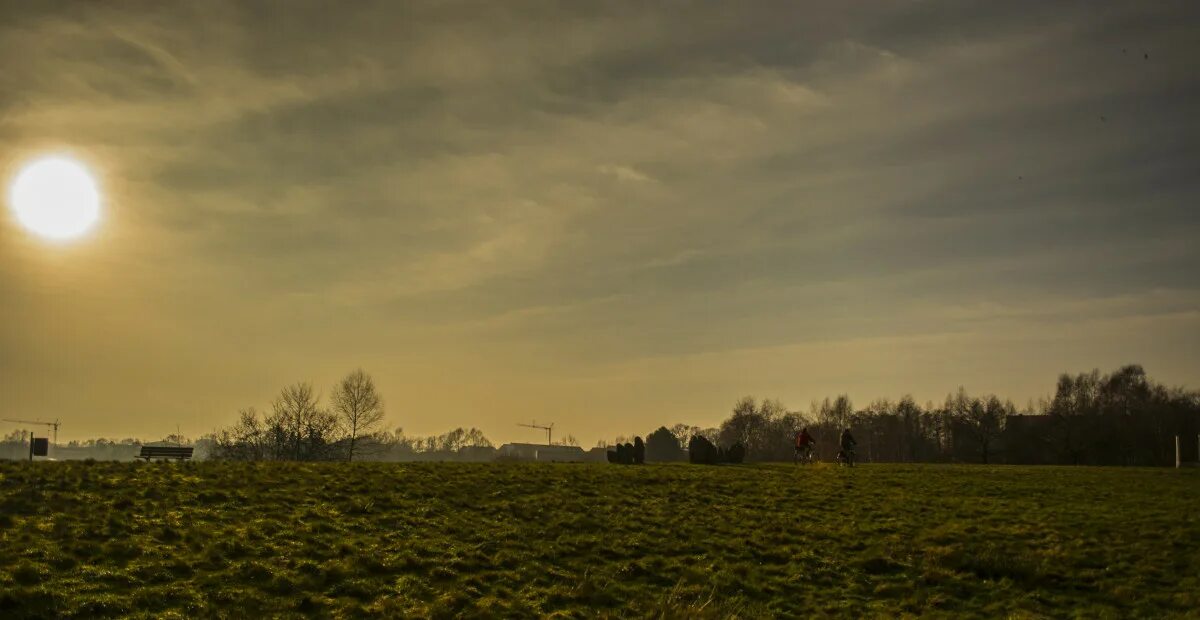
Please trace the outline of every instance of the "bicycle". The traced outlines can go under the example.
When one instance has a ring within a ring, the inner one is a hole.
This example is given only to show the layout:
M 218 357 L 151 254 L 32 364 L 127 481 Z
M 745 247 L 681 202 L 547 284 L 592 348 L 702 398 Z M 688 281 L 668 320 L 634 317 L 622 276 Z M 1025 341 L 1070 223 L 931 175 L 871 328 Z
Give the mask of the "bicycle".
M 794 464 L 813 464 L 817 462 L 815 451 L 811 446 L 807 446 L 803 447 L 797 447 L 794 452 Z
M 838 464 L 843 466 L 854 467 L 855 461 L 855 452 L 853 448 L 840 450 L 838 451 L 836 459 Z

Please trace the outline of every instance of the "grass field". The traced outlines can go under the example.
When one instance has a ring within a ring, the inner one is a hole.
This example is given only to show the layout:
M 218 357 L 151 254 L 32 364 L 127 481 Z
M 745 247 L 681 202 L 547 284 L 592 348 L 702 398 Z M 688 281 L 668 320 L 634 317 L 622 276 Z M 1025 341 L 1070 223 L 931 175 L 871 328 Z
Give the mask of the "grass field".
M 5 463 L 0 464 L 0 618 L 128 616 L 150 617 L 368 616 L 759 617 L 778 615 L 1000 617 L 1200 617 L 1200 471 L 954 466 L 763 466 L 472 464 Z

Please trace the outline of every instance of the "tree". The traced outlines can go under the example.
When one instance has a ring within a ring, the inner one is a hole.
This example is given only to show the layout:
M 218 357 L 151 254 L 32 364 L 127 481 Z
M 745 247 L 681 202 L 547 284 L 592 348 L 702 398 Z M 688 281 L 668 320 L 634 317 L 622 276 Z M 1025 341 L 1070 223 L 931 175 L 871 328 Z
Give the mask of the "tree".
M 305 461 L 328 459 L 332 455 L 339 427 L 337 416 L 319 407 L 319 400 L 310 383 L 302 382 L 284 388 L 272 403 L 272 412 L 265 420 L 268 445 L 274 459 Z
M 987 464 L 992 451 L 1003 433 L 1008 417 L 1015 414 L 1015 408 L 1011 401 L 1001 402 L 998 397 L 991 395 L 983 399 L 976 398 L 967 400 L 967 406 L 962 410 L 960 420 L 973 438 L 980 452 L 982 463 Z
M 180 446 L 191 444 L 193 443 L 190 439 L 183 435 L 178 433 L 172 433 L 164 437 L 162 441 L 168 443 Z
M 926 442 L 927 436 L 923 427 L 924 413 L 910 395 L 905 395 L 896 405 L 895 413 L 901 427 L 899 439 L 902 460 L 913 462 L 919 461 L 923 446 Z
M 753 438 L 760 433 L 763 420 L 759 414 L 757 400 L 751 396 L 745 396 L 737 401 L 734 406 L 730 417 L 721 424 L 718 444 L 727 446 L 736 443 L 751 444 Z
M 347 450 L 347 461 L 354 461 L 359 435 L 371 432 L 384 418 L 384 405 L 371 376 L 361 369 L 357 369 L 349 374 L 338 383 L 330 397 L 333 411 L 338 417 L 347 434 L 348 443 Z
M 679 441 L 681 446 L 687 446 L 694 435 L 698 434 L 701 429 L 696 426 L 680 423 L 673 426 L 669 429 L 673 436 Z
M 793 440 L 796 433 L 808 424 L 806 418 L 797 412 L 789 412 L 781 401 L 766 398 L 760 403 L 751 397 L 744 397 L 735 404 L 731 416 L 722 423 L 717 440 L 720 447 L 727 450 L 736 445 L 741 445 L 745 454 L 758 461 L 777 461 L 790 459 L 793 449 Z
M 460 427 L 438 436 L 430 438 L 427 442 L 427 451 L 432 452 L 456 453 L 465 448 L 474 447 L 492 447 L 492 443 L 487 439 L 479 429 L 473 427 L 467 430 Z
M 1172 443 L 1169 437 L 1180 429 L 1163 418 L 1164 405 L 1172 399 L 1161 387 L 1153 385 L 1140 365 L 1127 365 L 1100 379 L 1097 394 L 1097 412 L 1100 418 L 1093 441 L 1099 464 L 1114 465 L 1128 465 L 1140 461 L 1156 461 L 1154 446 Z
M 466 433 L 464 439 L 464 447 L 478 447 L 489 448 L 493 447 L 492 442 L 485 437 L 482 431 L 472 426 Z
M 255 408 L 251 407 L 239 411 L 239 421 L 232 427 L 220 431 L 213 436 L 212 458 L 223 460 L 256 461 L 268 458 L 267 435 L 266 429 Z
M 719 437 L 720 429 L 716 428 L 704 428 L 697 426 L 679 423 L 671 427 L 670 430 L 679 441 L 681 446 L 685 446 L 689 445 L 692 437 L 697 436 L 703 436 L 711 442 L 716 443 Z
M 819 404 L 814 402 L 812 407 L 813 415 L 817 423 L 834 429 L 838 432 L 845 428 L 849 427 L 854 412 L 853 405 L 848 395 L 843 394 L 838 396 L 832 401 L 827 397 Z
M 234 426 L 220 431 L 207 438 L 212 442 L 211 457 L 216 459 L 253 461 L 262 460 L 313 460 L 326 457 L 329 451 L 325 448 L 334 441 L 329 424 L 332 415 L 325 413 L 323 425 L 319 419 L 305 421 L 288 408 L 277 409 L 284 404 L 282 398 L 276 401 L 276 411 L 262 418 L 253 406 L 239 411 L 239 420 Z
M 429 460 L 458 460 L 465 457 L 471 460 L 480 460 L 480 452 L 463 452 L 478 448 L 492 448 L 494 444 L 478 429 L 473 427 L 468 429 L 459 427 L 440 435 L 425 437 L 415 437 L 405 436 L 402 428 L 397 428 L 393 431 L 380 431 L 365 435 L 360 438 L 360 448 L 372 447 L 360 450 L 361 456 L 373 460 L 398 461 Z
M 1076 378 L 1064 373 L 1059 377 L 1054 397 L 1050 404 L 1049 414 L 1054 422 L 1054 440 L 1068 462 L 1072 464 L 1081 464 L 1089 446 L 1095 419 L 1098 413 L 1097 398 L 1099 379 L 1098 370 L 1088 374 L 1079 374 Z
M 646 437 L 645 443 L 646 447 L 646 458 L 650 461 L 664 462 L 681 460 L 683 456 L 680 440 L 668 429 L 664 425 Z

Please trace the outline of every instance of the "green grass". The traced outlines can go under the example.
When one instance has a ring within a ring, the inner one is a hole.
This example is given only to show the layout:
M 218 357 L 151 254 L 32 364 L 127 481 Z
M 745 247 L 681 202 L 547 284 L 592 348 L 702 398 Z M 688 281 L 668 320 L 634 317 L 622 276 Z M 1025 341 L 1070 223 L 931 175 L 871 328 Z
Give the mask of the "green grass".
M 6 463 L 0 464 L 0 618 L 138 616 L 142 617 L 375 616 L 748 617 L 779 616 L 1088 617 L 1200 617 L 1200 472 L 1175 470 L 881 465 L 855 468 L 770 466 L 455 464 Z

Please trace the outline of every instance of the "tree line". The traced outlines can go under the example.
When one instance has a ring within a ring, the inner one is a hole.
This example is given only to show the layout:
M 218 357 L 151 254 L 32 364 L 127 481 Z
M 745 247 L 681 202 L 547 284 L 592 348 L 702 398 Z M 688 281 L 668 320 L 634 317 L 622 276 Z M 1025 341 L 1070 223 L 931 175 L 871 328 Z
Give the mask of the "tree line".
M 354 461 L 471 460 L 476 448 L 488 449 L 493 445 L 478 428 L 458 428 L 440 435 L 421 437 L 406 436 L 400 428 L 390 431 L 382 428 L 386 413 L 384 401 L 370 375 L 360 368 L 350 373 L 332 388 L 326 407 L 311 383 L 301 382 L 284 387 L 270 403 L 270 409 L 262 414 L 254 406 L 241 410 L 236 423 L 197 442 L 206 446 L 207 457 L 220 460 Z M 484 452 L 477 460 L 483 460 Z
M 262 415 L 253 407 L 241 410 L 237 423 L 212 435 L 211 458 L 227 460 L 288 460 L 299 461 L 342 460 L 351 461 L 361 453 L 360 438 L 374 431 L 385 415 L 384 404 L 370 375 L 359 369 L 350 373 L 333 387 L 328 408 L 322 406 L 318 395 L 311 383 L 301 382 L 283 388 L 271 403 L 271 410 Z
M 790 410 L 779 400 L 744 397 L 735 403 L 728 417 L 715 428 L 681 424 L 656 429 L 644 438 L 645 461 L 689 461 L 689 447 L 694 462 L 720 462 L 730 450 L 747 461 L 791 461 L 796 433 L 805 427 L 816 440 L 817 457 L 833 461 L 839 432 L 848 427 L 858 441 L 858 458 L 865 462 L 954 462 L 1164 466 L 1174 464 L 1174 436 L 1181 436 L 1184 461 L 1199 461 L 1200 392 L 1164 385 L 1150 378 L 1140 365 L 1127 365 L 1105 375 L 1097 371 L 1060 375 L 1052 395 L 1018 408 L 1012 401 L 992 394 L 971 395 L 961 388 L 939 403 L 918 404 L 910 395 L 895 401 L 880 398 L 859 409 L 846 394 L 813 402 L 806 412 Z M 386 408 L 371 376 L 359 368 L 335 384 L 325 405 L 311 383 L 300 382 L 283 388 L 262 414 L 253 407 L 241 410 L 235 424 L 196 441 L 196 457 L 229 460 L 371 460 L 375 461 L 450 460 L 493 460 L 494 445 L 477 428 L 457 428 L 441 435 L 417 437 L 382 429 Z M 62 458 L 132 459 L 140 440 L 127 439 L 74 442 L 58 448 Z M 16 431 L 0 439 L 0 458 L 25 458 L 29 452 L 23 435 Z M 167 443 L 190 444 L 185 438 L 170 436 Z M 631 444 L 633 438 L 617 437 L 615 445 Z
M 881 399 L 857 409 L 846 394 L 812 403 L 808 412 L 791 411 L 778 400 L 742 397 L 719 427 L 706 429 L 681 424 L 659 428 L 646 437 L 646 459 L 652 461 L 686 460 L 686 448 L 695 436 L 703 436 L 722 448 L 742 444 L 748 461 L 791 461 L 795 436 L 804 427 L 816 438 L 818 458 L 833 460 L 840 431 L 848 427 L 858 442 L 858 458 L 867 462 L 952 462 L 1166 466 L 1174 463 L 1174 436 L 1181 436 L 1184 460 L 1199 461 L 1197 439 L 1200 430 L 1200 392 L 1168 387 L 1148 377 L 1140 365 L 1126 365 L 1107 375 L 1099 372 L 1060 375 L 1053 395 L 1020 409 L 1011 401 L 992 394 L 972 395 L 961 388 L 938 403 L 919 404 L 909 395 L 896 401 Z

